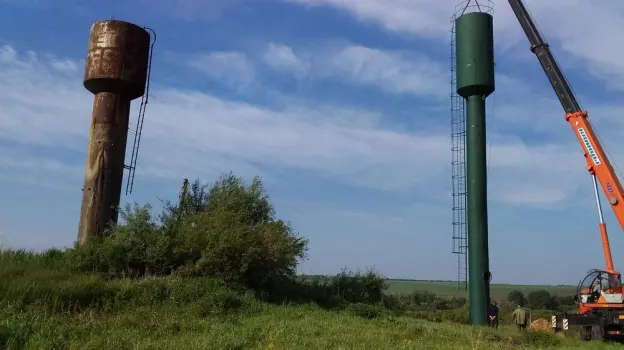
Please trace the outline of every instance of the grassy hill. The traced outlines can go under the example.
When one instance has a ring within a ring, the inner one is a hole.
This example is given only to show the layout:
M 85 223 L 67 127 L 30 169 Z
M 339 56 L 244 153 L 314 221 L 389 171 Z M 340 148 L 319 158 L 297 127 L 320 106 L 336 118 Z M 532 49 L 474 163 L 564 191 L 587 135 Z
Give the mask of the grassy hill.
M 215 278 L 170 276 L 135 279 L 105 278 L 96 274 L 75 272 L 66 265 L 63 254 L 54 251 L 38 255 L 21 252 L 0 252 L 0 349 L 251 349 L 532 349 L 554 348 L 569 349 L 615 349 L 616 345 L 584 343 L 574 339 L 563 339 L 548 333 L 521 333 L 505 324 L 498 330 L 468 326 L 448 321 L 430 322 L 425 319 L 452 319 L 453 314 L 465 314 L 465 310 L 429 311 L 414 312 L 386 308 L 383 303 L 346 302 L 333 306 L 323 303 L 302 300 L 274 302 L 263 301 L 251 290 L 237 289 Z M 343 276 L 348 290 L 373 281 Z M 415 283 L 419 287 L 431 285 Z
M 523 333 L 507 328 L 508 312 L 501 304 L 501 330 L 466 327 L 468 315 L 466 299 L 453 296 L 454 283 L 390 281 L 390 293 L 385 288 L 385 279 L 372 271 L 353 274 L 344 272 L 332 277 L 296 276 L 296 269 L 307 249 L 307 239 L 300 236 L 284 221 L 277 218 L 260 181 L 256 178 L 249 187 L 230 174 L 221 178 L 207 191 L 197 181 L 186 190 L 186 181 L 178 203 L 168 203 L 157 221 L 149 205 L 128 207 L 121 213 L 125 223 L 117 225 L 100 237 L 93 237 L 84 245 L 63 251 L 51 250 L 39 254 L 20 251 L 0 251 L 0 349 L 364 349 L 465 349 L 610 348 L 608 344 L 590 344 L 534 331 Z
M 220 281 L 209 278 L 162 277 L 138 279 L 104 279 L 95 275 L 74 273 L 34 255 L 4 253 L 0 258 L 0 349 L 250 349 L 513 349 L 563 348 L 616 349 L 613 345 L 583 343 L 573 339 L 563 339 L 547 333 L 528 332 L 523 334 L 505 325 L 498 330 L 471 327 L 451 322 L 428 322 L 409 312 L 396 312 L 379 305 L 348 303 L 333 309 L 313 302 L 301 303 L 288 302 L 274 303 L 261 301 L 250 291 L 233 289 Z
M 59 314 L 30 313 L 8 318 L 3 313 L 2 337 L 9 337 L 11 348 L 46 349 L 175 349 L 406 349 L 531 349 L 550 348 L 573 349 L 617 349 L 616 345 L 582 343 L 578 341 L 558 338 L 549 334 L 532 333 L 522 334 L 507 328 L 496 331 L 471 328 L 467 326 L 421 321 L 407 317 L 384 317 L 371 320 L 346 312 L 331 312 L 309 306 L 284 306 L 258 305 L 224 315 L 203 315 L 194 305 L 178 306 L 169 304 L 156 307 L 139 307 L 99 314 L 84 312 L 73 315 Z

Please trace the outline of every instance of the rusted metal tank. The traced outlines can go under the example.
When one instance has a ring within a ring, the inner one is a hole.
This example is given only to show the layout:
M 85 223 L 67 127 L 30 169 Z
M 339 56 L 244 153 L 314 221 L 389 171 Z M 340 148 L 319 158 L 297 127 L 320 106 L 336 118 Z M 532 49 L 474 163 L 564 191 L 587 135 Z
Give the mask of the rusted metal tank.
M 84 87 L 95 94 L 90 131 L 84 182 L 82 204 L 78 232 L 78 243 L 82 245 L 88 241 L 89 237 L 102 235 L 109 224 L 117 222 L 122 185 L 129 119 L 130 101 L 143 95 L 146 83 L 150 50 L 150 36 L 148 32 L 132 23 L 111 20 L 96 22 L 92 25 L 85 70 Z
M 146 30 L 132 23 L 116 20 L 96 21 L 91 27 L 89 44 L 84 77 L 84 88 L 95 94 L 102 92 L 110 92 L 122 94 L 131 100 L 142 96 L 145 88 L 149 55 L 150 35 Z

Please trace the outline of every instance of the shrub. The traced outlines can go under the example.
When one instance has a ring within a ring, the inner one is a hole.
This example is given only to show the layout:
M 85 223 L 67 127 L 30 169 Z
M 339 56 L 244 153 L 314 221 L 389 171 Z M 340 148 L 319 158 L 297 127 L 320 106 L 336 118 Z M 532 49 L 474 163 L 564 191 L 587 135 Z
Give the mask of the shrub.
M 576 303 L 573 295 L 568 295 L 564 296 L 554 296 L 559 304 L 559 305 L 564 306 L 574 306 Z
M 434 293 L 427 291 L 415 291 L 408 295 L 410 296 L 409 297 L 411 302 L 412 303 L 417 306 L 427 306 L 432 304 L 437 298 L 437 297 Z
M 529 293 L 528 298 L 529 306 L 533 308 L 538 309 L 556 310 L 559 305 L 558 301 L 556 297 L 551 296 L 549 292 L 545 290 L 537 290 Z
M 449 298 L 437 298 L 433 304 L 436 310 L 442 310 L 440 311 L 448 310 L 452 310 L 460 308 L 464 306 L 467 302 L 466 298 L 460 297 L 453 297 Z
M 65 311 L 73 312 L 87 309 L 100 310 L 131 306 L 149 306 L 164 302 L 192 305 L 199 314 L 208 315 L 247 307 L 247 299 L 240 297 L 242 291 L 252 289 L 257 298 L 267 301 L 285 303 L 313 303 L 326 308 L 342 308 L 351 303 L 386 305 L 390 299 L 385 297 L 386 279 L 372 269 L 355 273 L 344 269 L 334 277 L 303 278 L 296 275 L 297 264 L 305 257 L 308 240 L 298 236 L 287 222 L 278 219 L 258 177 L 249 185 L 229 174 L 223 176 L 210 187 L 204 186 L 197 180 L 191 186 L 185 179 L 178 203 L 166 202 L 160 215 L 153 215 L 151 205 L 126 205 L 120 213 L 121 223 L 106 230 L 102 237 L 94 237 L 85 244 L 65 251 L 53 249 L 40 254 L 22 251 L 0 252 L 0 301 L 20 309 L 41 305 L 54 312 Z M 394 309 L 403 307 L 395 302 Z
M 448 322 L 464 324 L 469 324 L 469 314 L 468 310 L 464 308 L 459 309 L 449 310 L 443 311 L 439 310 L 431 311 L 418 311 L 413 313 L 414 317 L 422 319 L 433 322 Z
M 369 319 L 375 319 L 387 315 L 387 310 L 380 306 L 361 303 L 352 303 L 347 306 L 346 310 L 350 313 L 357 316 Z
M 355 303 L 377 304 L 381 302 L 383 298 L 383 293 L 387 286 L 385 278 L 372 269 L 368 270 L 364 273 L 348 271 L 344 268 L 340 273 L 333 277 L 330 284 L 335 294 L 348 302 Z
M 512 290 L 507 296 L 507 300 L 512 303 L 517 305 L 524 306 L 526 303 L 526 299 L 524 295 L 521 291 L 517 290 Z
M 208 191 L 197 180 L 188 193 L 186 180 L 178 204 L 165 203 L 165 208 L 158 221 L 153 218 L 150 205 L 127 205 L 121 213 L 124 223 L 106 231 L 104 237 L 92 239 L 82 247 L 76 246 L 71 255 L 72 265 L 83 272 L 97 272 L 108 278 L 158 276 L 173 274 L 184 276 L 211 276 L 252 288 L 262 289 L 269 281 L 295 278 L 297 263 L 305 258 L 308 241 L 294 233 L 289 224 L 276 218 L 274 211 L 260 179 L 256 177 L 248 187 L 242 180 L 230 174 L 222 176 Z
M 253 301 L 245 297 L 228 290 L 220 290 L 204 296 L 193 305 L 193 308 L 196 314 L 201 317 L 206 317 L 212 315 L 226 315 L 238 312 L 246 311 L 250 311 Z
M 270 280 L 259 296 L 262 300 L 286 303 L 305 303 L 312 302 L 324 308 L 341 308 L 350 303 L 375 304 L 383 305 L 385 297 L 384 291 L 387 286 L 384 278 L 371 269 L 365 272 L 354 272 L 344 269 L 335 276 L 323 276 L 323 278 L 304 276 L 300 276 L 296 278 Z
M 154 275 L 168 275 L 179 266 L 174 255 L 175 246 L 179 243 L 175 236 L 169 235 L 161 230 L 154 221 L 151 212 L 151 206 L 147 204 L 142 206 L 136 204 L 132 206 L 128 204 L 119 214 L 125 223 L 105 232 L 105 236 L 101 238 L 97 237 L 92 238 L 83 247 L 76 246 L 71 255 L 73 266 L 79 270 L 86 272 L 96 272 L 108 277 L 136 278 Z

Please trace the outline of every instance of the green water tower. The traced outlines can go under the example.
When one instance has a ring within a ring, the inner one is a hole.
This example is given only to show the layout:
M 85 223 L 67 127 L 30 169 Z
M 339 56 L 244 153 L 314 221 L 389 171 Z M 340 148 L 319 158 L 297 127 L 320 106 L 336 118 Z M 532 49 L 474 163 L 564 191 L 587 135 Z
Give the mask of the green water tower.
M 495 91 L 494 67 L 493 16 L 487 11 L 492 9 L 483 1 L 466 1 L 459 5 L 463 12 L 456 14 L 454 23 L 455 27 L 456 87 L 457 94 L 465 99 L 466 122 L 466 190 L 468 265 L 468 284 L 470 315 L 470 325 L 487 325 L 487 309 L 490 299 L 490 282 L 488 236 L 487 193 L 486 128 L 486 98 Z

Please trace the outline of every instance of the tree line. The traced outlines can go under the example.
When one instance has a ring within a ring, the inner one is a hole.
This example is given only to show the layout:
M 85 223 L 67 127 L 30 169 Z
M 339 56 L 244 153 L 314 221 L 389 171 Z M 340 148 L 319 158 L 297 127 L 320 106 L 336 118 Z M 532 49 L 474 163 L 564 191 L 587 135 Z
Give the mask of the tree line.
M 566 311 L 575 306 L 574 295 L 565 295 L 561 296 L 552 294 L 546 290 L 538 290 L 532 291 L 525 295 L 522 291 L 514 290 L 507 294 L 507 301 L 515 305 L 526 306 L 534 309 Z

